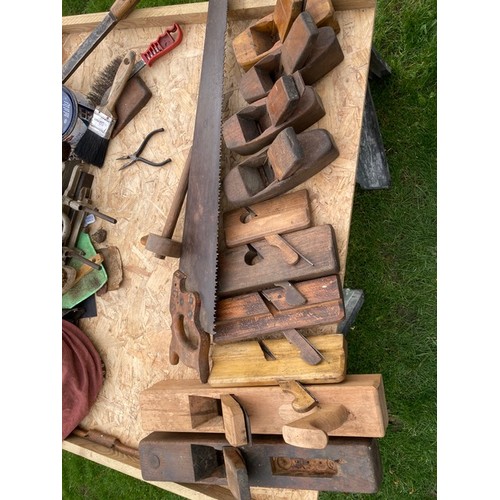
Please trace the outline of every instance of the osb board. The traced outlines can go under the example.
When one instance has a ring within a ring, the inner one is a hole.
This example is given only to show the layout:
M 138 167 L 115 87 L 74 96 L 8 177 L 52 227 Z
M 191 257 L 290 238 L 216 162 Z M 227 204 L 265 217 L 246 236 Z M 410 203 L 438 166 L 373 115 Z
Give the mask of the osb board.
M 137 9 L 108 35 L 65 84 L 73 90 L 87 94 L 95 77 L 114 56 L 124 54 L 126 50 L 144 51 L 172 22 L 179 21 L 184 33 L 183 42 L 173 51 L 139 73 L 152 92 L 152 98 L 144 109 L 109 145 L 106 163 L 102 169 L 88 167 L 94 178 L 92 200 L 100 211 L 118 219 L 116 226 L 98 219 L 91 231 L 104 227 L 109 234 L 104 245 L 119 247 L 124 267 L 124 279 L 120 289 L 97 298 L 98 317 L 81 320 L 80 326 L 94 342 L 106 366 L 106 379 L 98 400 L 82 423 L 83 427 L 97 429 L 117 437 L 124 444 L 135 447 L 145 435 L 139 422 L 139 392 L 166 378 L 196 378 L 196 372 L 182 365 L 172 366 L 168 361 L 170 334 L 169 300 L 172 274 L 178 267 L 174 259 L 158 260 L 140 244 L 140 238 L 151 232 L 160 234 L 193 137 L 198 85 L 203 51 L 207 3 L 197 3 L 150 9 Z M 324 127 L 332 133 L 340 150 L 340 158 L 297 189 L 309 189 L 314 225 L 329 223 L 335 228 L 343 277 L 345 270 L 358 150 L 375 12 L 373 0 L 343 0 L 335 3 L 341 30 L 339 38 L 346 60 L 315 85 L 327 110 L 327 115 L 311 128 Z M 253 21 L 273 11 L 275 0 L 233 0 L 230 4 L 226 58 L 225 118 L 245 106 L 237 90 L 241 72 L 235 61 L 230 41 Z M 63 18 L 63 60 L 73 53 L 105 14 L 96 14 Z M 169 156 L 173 161 L 160 169 L 139 163 L 120 173 L 117 157 L 134 151 L 149 131 L 164 126 L 165 132 L 155 135 L 143 154 L 152 160 L 160 161 Z M 224 151 L 225 169 L 229 168 L 237 157 Z M 173 237 L 180 240 L 182 235 L 183 217 L 182 213 Z

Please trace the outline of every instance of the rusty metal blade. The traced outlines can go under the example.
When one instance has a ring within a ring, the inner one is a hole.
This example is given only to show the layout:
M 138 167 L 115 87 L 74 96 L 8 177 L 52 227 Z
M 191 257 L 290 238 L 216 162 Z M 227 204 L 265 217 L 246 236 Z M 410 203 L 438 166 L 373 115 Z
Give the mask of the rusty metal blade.
M 103 20 L 82 43 L 76 51 L 64 64 L 62 70 L 62 83 L 65 83 L 66 81 L 83 62 L 86 58 L 101 42 L 117 23 L 119 21 L 109 12 Z
M 199 324 L 206 333 L 214 334 L 216 290 L 219 216 L 220 171 L 222 139 L 222 115 L 224 70 L 225 36 L 227 20 L 228 0 L 209 0 L 196 118 L 191 157 L 181 254 L 179 268 L 186 276 L 186 289 L 191 292 L 198 292 L 200 299 L 200 309 Z
M 91 33 L 72 56 L 66 62 L 63 66 L 62 73 L 62 83 L 64 83 L 76 70 L 88 56 L 100 43 L 119 21 L 127 17 L 134 9 L 140 0 L 115 0 L 103 20 L 95 27 Z

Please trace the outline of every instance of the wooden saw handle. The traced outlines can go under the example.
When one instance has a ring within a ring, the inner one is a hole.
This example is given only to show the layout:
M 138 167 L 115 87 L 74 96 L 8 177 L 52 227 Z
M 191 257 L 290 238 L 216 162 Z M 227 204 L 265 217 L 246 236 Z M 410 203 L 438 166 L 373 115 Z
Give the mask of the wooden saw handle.
M 196 370 L 202 383 L 207 383 L 209 375 L 209 361 L 210 335 L 201 328 L 199 321 L 200 302 L 199 295 L 195 292 L 186 291 L 185 284 L 186 276 L 178 269 L 173 277 L 170 301 L 170 310 L 172 322 L 171 327 L 172 336 L 170 345 L 169 358 L 171 365 L 177 365 L 180 359 L 183 364 Z

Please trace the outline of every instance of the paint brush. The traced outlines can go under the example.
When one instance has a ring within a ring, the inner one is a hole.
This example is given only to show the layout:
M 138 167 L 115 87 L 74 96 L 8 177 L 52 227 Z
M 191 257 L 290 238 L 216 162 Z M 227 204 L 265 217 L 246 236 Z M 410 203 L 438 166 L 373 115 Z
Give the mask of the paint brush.
M 101 168 L 104 163 L 110 138 L 117 119 L 115 111 L 116 104 L 133 70 L 135 61 L 135 51 L 130 51 L 123 59 L 117 71 L 110 90 L 107 102 L 103 105 L 96 107 L 88 128 L 78 143 L 75 148 L 75 154 L 83 161 Z

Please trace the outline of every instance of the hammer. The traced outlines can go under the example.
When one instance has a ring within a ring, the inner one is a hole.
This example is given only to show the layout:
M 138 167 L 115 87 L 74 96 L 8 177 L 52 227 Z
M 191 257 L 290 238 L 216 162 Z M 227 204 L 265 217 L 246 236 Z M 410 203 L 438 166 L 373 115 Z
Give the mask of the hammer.
M 153 233 L 142 237 L 140 241 L 144 245 L 146 249 L 154 253 L 157 258 L 162 259 L 169 257 L 180 258 L 182 246 L 181 243 L 172 239 L 175 228 L 187 191 L 188 186 L 189 170 L 191 159 L 191 150 L 190 150 L 173 200 L 161 236 Z

